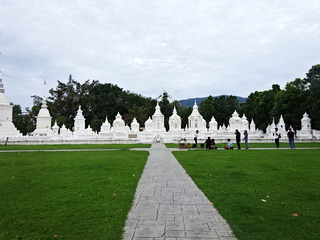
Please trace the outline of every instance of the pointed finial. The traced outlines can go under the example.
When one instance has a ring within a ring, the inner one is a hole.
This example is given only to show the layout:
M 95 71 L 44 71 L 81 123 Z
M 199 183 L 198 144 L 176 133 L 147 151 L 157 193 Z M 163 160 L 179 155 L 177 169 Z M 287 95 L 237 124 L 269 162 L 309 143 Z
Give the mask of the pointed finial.
M 174 105 L 173 114 L 177 114 L 177 111 L 175 106 Z

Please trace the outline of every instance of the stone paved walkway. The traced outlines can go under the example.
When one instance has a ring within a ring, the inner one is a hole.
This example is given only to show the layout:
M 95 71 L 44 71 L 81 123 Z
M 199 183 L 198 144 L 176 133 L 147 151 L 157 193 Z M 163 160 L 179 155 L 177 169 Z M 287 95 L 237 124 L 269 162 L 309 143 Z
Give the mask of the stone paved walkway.
M 136 191 L 134 205 L 129 213 L 123 237 L 124 240 L 180 240 L 205 239 L 236 240 L 228 224 L 219 214 L 204 194 L 195 184 L 178 162 L 172 154 L 170 149 L 166 148 L 163 144 L 158 143 L 151 146 L 149 157 Z

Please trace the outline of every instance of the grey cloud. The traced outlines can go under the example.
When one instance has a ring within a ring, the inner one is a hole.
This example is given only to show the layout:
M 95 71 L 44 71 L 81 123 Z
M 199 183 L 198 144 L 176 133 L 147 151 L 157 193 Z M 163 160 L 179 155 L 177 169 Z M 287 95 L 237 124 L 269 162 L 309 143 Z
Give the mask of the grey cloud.
M 279 83 L 283 88 L 286 82 L 291 81 L 298 77 L 303 77 L 311 66 L 319 63 L 320 13 L 320 3 L 316 0 L 305 2 L 297 1 L 259 1 L 247 0 L 241 1 L 169 0 L 85 1 L 68 2 L 60 0 L 30 1 L 16 0 L 14 4 L 8 0 L 2 0 L 0 11 L 0 67 L 8 96 L 11 101 L 24 105 L 32 94 L 42 95 L 42 80 L 47 77 L 48 89 L 56 86 L 56 80 L 66 81 L 70 73 L 78 81 L 82 82 L 88 79 L 98 79 L 102 82 L 111 82 L 125 89 L 155 98 L 165 89 L 175 99 L 212 95 L 229 94 L 245 96 L 256 90 L 267 90 L 274 83 Z M 13 89 L 17 87 L 27 89 L 18 95 Z

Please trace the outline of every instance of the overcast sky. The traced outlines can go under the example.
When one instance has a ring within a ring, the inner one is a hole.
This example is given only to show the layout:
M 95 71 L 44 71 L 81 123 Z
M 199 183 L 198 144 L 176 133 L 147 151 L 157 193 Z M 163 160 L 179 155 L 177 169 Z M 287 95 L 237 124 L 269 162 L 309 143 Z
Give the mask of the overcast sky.
M 284 89 L 286 83 L 299 77 L 304 78 L 307 71 L 314 65 L 320 63 L 320 0 L 270 0 L 266 1 L 246 0 L 89 0 L 75 1 L 53 0 L 0 0 L 0 67 L 6 92 L 10 102 L 26 107 L 32 107 L 31 95 L 43 95 L 44 91 L 43 80 L 47 79 L 46 95 L 49 96 L 48 89 L 57 87 L 57 79 L 65 83 L 71 73 L 75 80 L 82 83 L 86 80 L 98 80 L 102 83 L 113 83 L 126 90 L 155 98 L 165 91 L 175 100 L 213 95 L 229 94 L 246 97 L 252 92 L 271 89 L 272 84 L 277 83 Z

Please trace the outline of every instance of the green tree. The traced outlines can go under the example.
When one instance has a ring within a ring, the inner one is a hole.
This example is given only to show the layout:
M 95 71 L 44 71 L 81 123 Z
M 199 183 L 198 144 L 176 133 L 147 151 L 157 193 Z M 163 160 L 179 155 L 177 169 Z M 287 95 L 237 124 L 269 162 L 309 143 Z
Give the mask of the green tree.
M 178 107 L 177 109 L 177 113 L 181 118 L 181 122 L 182 128 L 186 128 L 188 124 L 188 118 L 191 114 L 193 109 L 190 105 L 190 107 L 184 107 L 180 105 L 182 107 Z
M 199 111 L 200 113 L 208 124 L 210 122 L 212 117 L 214 113 L 214 98 L 210 95 L 204 100 L 200 102 L 199 107 Z
M 307 99 L 308 107 L 307 111 L 309 111 L 310 118 L 312 119 L 312 127 L 316 129 L 320 129 L 320 77 L 320 64 L 311 67 L 311 68 L 306 75 L 306 78 L 304 79 L 308 85 L 308 97 Z
M 161 109 L 161 111 L 164 116 L 165 127 L 167 131 L 169 128 L 169 118 L 172 114 L 173 110 L 173 106 L 170 103 L 169 99 L 170 97 L 169 95 L 165 90 L 162 95 L 159 96 L 159 98 L 161 98 L 159 105 Z
M 274 105 L 270 115 L 275 116 L 279 116 L 282 114 L 284 118 L 287 125 L 286 128 L 289 128 L 290 124 L 295 129 L 300 129 L 301 125 L 301 119 L 304 113 L 308 108 L 306 100 L 308 96 L 306 91 L 307 85 L 305 80 L 298 78 L 293 81 L 286 84 L 284 91 L 279 91 L 275 98 Z
M 231 95 L 226 97 L 227 96 L 222 95 L 213 99 L 213 115 L 218 123 L 219 127 L 220 126 L 224 124 L 227 126 L 229 122 L 229 119 L 234 111 L 239 109 L 239 102 L 236 97 Z
M 246 100 L 245 104 L 242 104 L 239 112 L 240 114 L 245 113 L 249 121 L 254 119 L 256 126 L 260 129 L 265 130 L 268 125 L 272 122 L 273 117 L 275 117 L 275 120 L 278 121 L 281 115 L 275 115 L 280 111 L 274 108 L 274 104 L 277 98 L 277 95 L 281 93 L 280 85 L 274 83 L 271 90 L 263 91 L 262 92 L 256 91 L 250 94 Z

